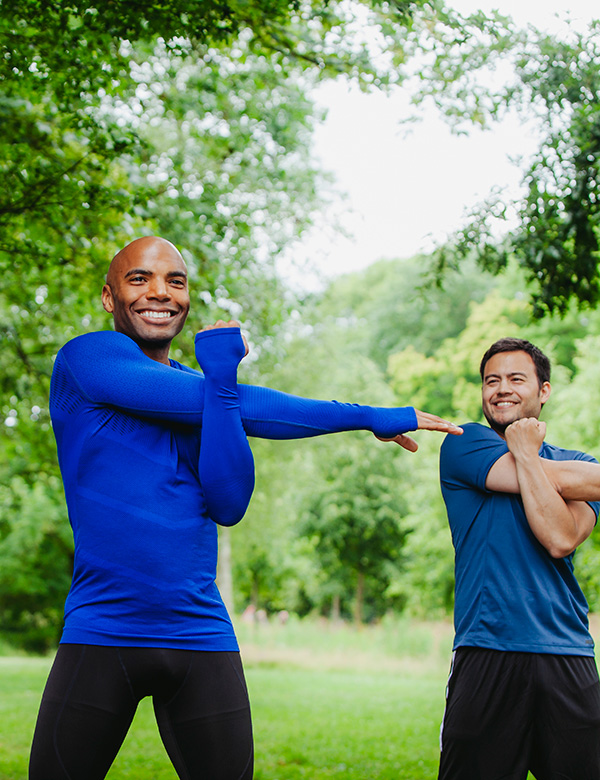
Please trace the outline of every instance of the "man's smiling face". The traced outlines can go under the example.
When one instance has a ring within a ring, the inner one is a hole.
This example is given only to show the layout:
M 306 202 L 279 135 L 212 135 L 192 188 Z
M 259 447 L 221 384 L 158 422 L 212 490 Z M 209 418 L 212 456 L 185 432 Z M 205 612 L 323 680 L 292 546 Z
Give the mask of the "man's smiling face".
M 111 264 L 102 293 L 102 301 L 105 309 L 113 314 L 115 330 L 130 336 L 150 357 L 167 363 L 168 348 L 172 340 L 183 328 L 190 306 L 185 263 L 176 248 L 166 240 L 154 236 L 135 240 L 116 256 Z
M 492 428 L 502 436 L 507 426 L 520 418 L 533 417 L 538 418 L 542 407 L 550 394 L 550 384 L 546 381 L 540 386 L 534 362 L 525 351 L 508 351 L 495 354 L 487 362 L 484 369 L 482 392 L 482 407 L 485 417 Z

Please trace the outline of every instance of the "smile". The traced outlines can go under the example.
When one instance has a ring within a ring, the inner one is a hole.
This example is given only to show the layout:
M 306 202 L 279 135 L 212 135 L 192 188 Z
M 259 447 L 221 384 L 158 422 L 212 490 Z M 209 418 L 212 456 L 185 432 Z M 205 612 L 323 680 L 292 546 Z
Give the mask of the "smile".
M 159 311 L 147 310 L 145 311 L 138 312 L 139 315 L 145 317 L 155 319 L 166 319 L 170 318 L 175 315 L 173 312 L 165 311 Z

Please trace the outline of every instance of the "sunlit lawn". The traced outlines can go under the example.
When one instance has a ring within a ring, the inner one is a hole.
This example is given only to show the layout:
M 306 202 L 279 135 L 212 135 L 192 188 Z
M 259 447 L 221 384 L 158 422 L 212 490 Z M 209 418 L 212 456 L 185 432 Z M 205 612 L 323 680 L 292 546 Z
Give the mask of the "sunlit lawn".
M 434 780 L 437 771 L 439 726 L 444 706 L 444 691 L 450 652 L 451 631 L 448 625 L 417 625 L 394 623 L 358 632 L 347 626 L 335 627 L 319 624 L 292 623 L 287 626 L 239 626 L 252 705 L 256 748 L 255 780 L 326 780 Z M 27 758 L 39 700 L 51 659 L 0 657 L 0 780 L 26 780 Z M 155 725 L 150 700 L 143 701 L 129 735 L 109 775 L 109 780 L 177 780 L 167 759 Z

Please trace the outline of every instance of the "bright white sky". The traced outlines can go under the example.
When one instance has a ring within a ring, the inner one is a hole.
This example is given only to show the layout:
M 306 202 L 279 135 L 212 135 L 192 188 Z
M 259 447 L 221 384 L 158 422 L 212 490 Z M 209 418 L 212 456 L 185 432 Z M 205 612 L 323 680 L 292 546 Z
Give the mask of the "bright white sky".
M 534 150 L 535 139 L 513 119 L 486 131 L 473 130 L 468 136 L 454 136 L 433 108 L 424 114 L 423 121 L 408 128 L 399 123 L 412 112 L 406 90 L 398 90 L 392 97 L 377 93 L 364 95 L 342 83 L 330 83 L 321 86 L 316 96 L 319 104 L 327 108 L 329 116 L 315 134 L 315 152 L 325 169 L 333 172 L 340 192 L 346 193 L 346 199 L 337 204 L 336 211 L 351 238 L 345 238 L 332 227 L 332 215 L 324 215 L 321 224 L 293 248 L 294 261 L 310 260 L 328 277 L 360 269 L 381 258 L 409 257 L 421 251 L 430 251 L 436 243 L 461 225 L 465 214 L 497 186 L 517 194 L 521 177 L 520 168 L 510 162 L 510 158 L 527 158 Z M 567 6 L 571 20 L 583 22 L 600 15 L 593 0 L 517 0 L 449 0 L 450 6 L 464 12 L 497 7 L 524 27 L 529 21 L 542 29 L 559 30 Z M 302 286 L 314 287 L 316 283 L 311 274 L 304 274 Z

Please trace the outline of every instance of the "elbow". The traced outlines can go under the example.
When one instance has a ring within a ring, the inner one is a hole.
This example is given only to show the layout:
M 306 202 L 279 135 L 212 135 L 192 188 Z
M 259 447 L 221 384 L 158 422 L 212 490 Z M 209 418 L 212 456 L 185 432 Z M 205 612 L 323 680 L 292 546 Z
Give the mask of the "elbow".
M 207 516 L 218 525 L 229 527 L 236 525 L 242 520 L 248 508 L 254 488 L 254 473 L 249 478 L 240 483 L 231 483 L 226 486 L 220 485 L 218 490 L 205 490 Z
M 219 501 L 206 501 L 207 513 L 211 520 L 218 525 L 230 526 L 237 525 L 246 513 L 252 497 L 252 489 L 254 486 L 254 480 L 242 491 L 230 491 L 227 501 L 223 501 L 222 494 Z
M 243 519 L 249 504 L 249 499 L 245 501 L 231 503 L 226 506 L 221 505 L 217 507 L 208 506 L 208 515 L 212 521 L 221 526 L 231 527 L 237 524 Z
M 577 546 L 578 545 L 569 539 L 555 539 L 544 545 L 549 555 L 554 559 L 561 559 L 566 557 L 573 553 Z
M 230 515 L 217 517 L 211 516 L 211 519 L 218 525 L 225 527 L 232 527 L 238 524 L 243 518 L 244 514 L 242 513 L 241 515 L 237 514 L 232 514 Z

